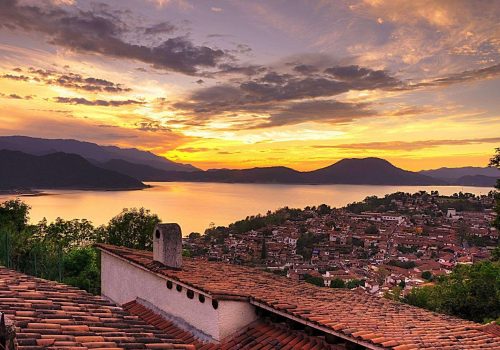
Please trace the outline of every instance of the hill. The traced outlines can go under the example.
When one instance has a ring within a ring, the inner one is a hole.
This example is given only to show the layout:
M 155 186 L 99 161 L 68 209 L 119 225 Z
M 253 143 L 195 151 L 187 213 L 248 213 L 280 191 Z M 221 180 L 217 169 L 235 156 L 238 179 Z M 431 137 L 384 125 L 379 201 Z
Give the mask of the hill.
M 192 172 L 188 173 L 169 172 L 164 181 L 186 181 L 244 183 L 296 183 L 319 184 L 357 184 L 380 185 L 444 185 L 443 181 L 420 174 L 398 168 L 387 161 L 377 158 L 365 158 L 363 159 L 344 159 L 330 166 L 310 172 L 301 172 L 285 167 L 277 167 L 257 168 L 238 170 L 224 169 Z
M 396 167 L 386 160 L 378 158 L 368 158 L 354 159 L 344 159 L 330 166 L 307 173 L 307 177 L 311 182 L 320 183 L 364 184 L 377 185 L 431 185 L 444 184 L 443 181 L 434 179 L 428 176 L 405 170 Z
M 73 154 L 68 154 L 60 152 L 41 156 L 32 155 L 17 151 L 4 150 L 0 150 L 0 189 L 7 190 L 32 188 L 41 189 L 47 188 L 54 189 L 66 188 L 83 189 L 141 189 L 146 187 L 143 183 L 131 177 L 112 171 L 100 168 L 92 164 L 81 156 Z
M 70 139 L 49 139 L 35 138 L 23 136 L 0 136 L 0 150 L 2 149 L 18 151 L 33 155 L 45 155 L 58 152 L 77 154 L 94 163 L 104 163 L 116 159 L 122 160 L 133 163 L 140 164 L 166 171 L 194 171 L 199 170 L 191 165 L 176 163 L 165 158 L 147 151 L 143 151 L 133 148 L 129 148 L 125 149 L 114 146 L 102 146 L 94 143 L 86 142 Z
M 453 181 L 454 184 L 459 185 L 466 186 L 489 187 L 495 187 L 497 181 L 497 177 L 486 176 L 482 175 L 467 175 L 459 178 Z
M 139 180 L 144 181 L 164 181 L 168 176 L 168 172 L 151 166 L 134 163 L 119 159 L 113 159 L 106 162 L 95 164 L 98 166 L 105 169 L 121 173 Z
M 425 175 L 446 180 L 448 181 L 452 180 L 456 180 L 462 177 L 467 176 L 473 176 L 477 175 L 500 178 L 500 170 L 492 167 L 474 167 L 471 166 L 467 167 L 450 168 L 444 167 L 438 169 L 426 170 L 421 171 L 418 173 Z

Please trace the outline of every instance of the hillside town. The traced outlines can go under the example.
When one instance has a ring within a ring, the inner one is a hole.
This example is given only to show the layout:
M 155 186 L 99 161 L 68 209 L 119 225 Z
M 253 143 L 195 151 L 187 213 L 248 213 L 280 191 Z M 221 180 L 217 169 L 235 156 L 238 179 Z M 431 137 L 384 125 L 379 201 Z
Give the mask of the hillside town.
M 210 227 L 203 236 L 194 232 L 184 240 L 185 254 L 211 260 L 258 267 L 286 276 L 293 280 L 302 280 L 325 287 L 359 289 L 371 294 L 383 296 L 395 292 L 405 296 L 413 287 L 429 284 L 437 277 L 449 274 L 457 264 L 470 264 L 489 258 L 493 249 L 498 245 L 499 232 L 491 224 L 495 217 L 493 194 L 478 196 L 466 193 L 442 196 L 436 191 L 429 193 L 422 191 L 414 194 L 398 192 L 381 198 L 369 197 L 362 202 L 352 204 L 340 209 L 332 209 L 326 205 L 307 207 L 303 210 L 284 208 L 264 216 L 251 217 L 226 227 Z

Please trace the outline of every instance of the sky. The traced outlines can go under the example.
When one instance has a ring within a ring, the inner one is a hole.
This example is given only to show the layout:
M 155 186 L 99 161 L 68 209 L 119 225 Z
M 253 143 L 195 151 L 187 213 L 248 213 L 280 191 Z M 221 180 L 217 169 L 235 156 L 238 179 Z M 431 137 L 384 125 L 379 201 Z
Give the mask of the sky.
M 70 138 L 102 144 L 148 150 L 177 162 L 192 164 L 200 168 L 245 168 L 259 166 L 288 166 L 298 170 L 310 170 L 329 165 L 343 158 L 381 157 L 404 169 L 417 170 L 443 167 L 486 166 L 496 147 L 500 147 L 500 1 L 430 0 L 247 1 L 141 0 L 94 1 L 72 0 L 0 0 L 0 135 L 23 135 L 47 138 Z

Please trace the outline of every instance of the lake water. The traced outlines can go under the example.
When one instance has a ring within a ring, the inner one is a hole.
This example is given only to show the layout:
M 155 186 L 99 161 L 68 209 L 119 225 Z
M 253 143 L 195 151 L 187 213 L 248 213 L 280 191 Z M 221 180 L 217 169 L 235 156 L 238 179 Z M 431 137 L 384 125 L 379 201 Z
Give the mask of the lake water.
M 410 192 L 438 190 L 442 194 L 449 195 L 460 191 L 478 194 L 486 194 L 492 189 L 481 187 L 444 186 L 382 186 L 360 185 L 286 185 L 264 184 L 234 184 L 169 182 L 167 183 L 148 183 L 154 187 L 138 191 L 94 191 L 50 190 L 44 191 L 49 195 L 35 196 L 21 196 L 20 198 L 32 207 L 30 216 L 31 222 L 36 223 L 44 217 L 51 221 L 58 217 L 66 219 L 85 218 L 98 225 L 106 223 L 124 208 L 144 207 L 159 215 L 163 222 L 176 222 L 180 224 L 184 235 L 194 231 L 203 232 L 212 222 L 216 225 L 225 225 L 247 216 L 262 213 L 285 206 L 300 208 L 324 203 L 331 206 L 340 207 L 354 201 L 359 201 L 370 195 L 380 196 L 398 191 Z M 0 194 L 0 202 L 15 197 Z

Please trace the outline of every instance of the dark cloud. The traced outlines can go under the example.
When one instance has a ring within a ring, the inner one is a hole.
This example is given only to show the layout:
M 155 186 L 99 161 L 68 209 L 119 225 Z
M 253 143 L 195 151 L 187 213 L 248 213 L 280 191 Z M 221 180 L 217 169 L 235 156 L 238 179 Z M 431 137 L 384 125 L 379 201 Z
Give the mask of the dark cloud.
M 354 65 L 348 66 L 340 66 L 327 68 L 324 72 L 341 81 L 348 82 L 354 89 L 358 90 L 367 89 L 390 88 L 398 86 L 402 83 L 399 80 L 391 76 L 385 70 L 374 70 Z
M 301 65 L 297 65 L 292 69 L 295 71 L 302 74 L 309 74 L 314 73 L 318 71 L 318 68 L 313 65 L 303 64 L 299 64 Z
M 83 98 L 58 97 L 57 97 L 53 100 L 58 103 L 63 103 L 76 105 L 97 106 L 115 107 L 127 105 L 134 105 L 143 104 L 143 102 L 135 100 L 100 100 L 102 99 L 94 100 L 90 100 Z
M 166 34 L 167 33 L 169 34 L 177 30 L 176 26 L 168 22 L 162 22 L 151 26 L 144 29 L 144 33 L 148 35 Z
M 434 79 L 428 81 L 410 84 L 401 88 L 405 89 L 411 89 L 423 87 L 430 87 L 445 86 L 462 83 L 481 80 L 486 79 L 490 79 L 496 77 L 500 75 L 500 63 L 495 65 L 479 69 L 465 71 L 455 74 L 451 74 L 447 76 Z
M 210 75 L 213 76 L 224 74 L 239 74 L 249 76 L 254 76 L 259 74 L 265 71 L 267 69 L 263 66 L 259 65 L 239 65 L 232 63 L 223 63 L 218 65 L 218 71 Z
M 182 148 L 177 148 L 176 151 L 178 151 L 186 153 L 193 153 L 210 151 L 215 150 L 219 150 L 216 148 L 202 148 L 204 147 L 197 148 L 189 147 L 186 147 Z
M 354 103 L 347 103 L 331 100 L 327 101 L 323 100 L 313 100 L 309 101 L 296 103 L 291 104 L 279 111 L 272 113 L 268 120 L 254 127 L 256 128 L 269 127 L 298 124 L 306 122 L 320 122 L 334 124 L 340 124 L 350 122 L 356 119 L 378 115 L 376 111 L 370 110 L 368 104 Z
M 1 76 L 0 76 L 1 78 L 14 80 L 21 81 L 28 81 L 30 79 L 29 77 L 24 75 L 19 75 L 5 74 Z
M 494 138 L 483 138 L 469 139 L 449 140 L 451 139 L 433 140 L 407 141 L 397 141 L 379 142 L 361 143 L 330 145 L 323 145 L 311 146 L 314 148 L 323 148 L 346 149 L 369 150 L 394 150 L 411 151 L 450 145 L 455 146 L 490 143 L 496 143 L 500 142 L 500 137 Z
M 0 97 L 12 99 L 25 100 L 31 100 L 35 97 L 33 95 L 29 95 L 23 96 L 13 93 L 12 94 L 8 94 L 0 93 Z
M 353 90 L 376 89 L 391 88 L 399 83 L 397 79 L 388 75 L 385 71 L 377 71 L 356 66 L 348 66 L 346 67 L 333 67 L 328 69 L 328 74 L 315 74 L 308 76 L 296 75 L 289 73 L 279 73 L 271 70 L 259 77 L 241 82 L 237 85 L 224 84 L 196 90 L 190 97 L 188 101 L 178 103 L 173 106 L 180 109 L 190 110 L 199 113 L 213 113 L 245 111 L 261 111 L 265 104 L 288 101 L 309 99 L 323 97 L 332 97 Z
M 198 72 L 199 67 L 216 67 L 220 60 L 226 56 L 223 51 L 205 46 L 196 46 L 185 37 L 175 37 L 167 39 L 157 46 L 148 46 L 126 42 L 123 38 L 128 29 L 119 19 L 116 15 L 103 11 L 99 13 L 95 12 L 83 11 L 73 7 L 69 9 L 48 5 L 43 7 L 24 5 L 15 0 L 1 0 L 0 5 L 0 28 L 22 30 L 46 35 L 48 43 L 71 49 L 75 51 L 105 55 L 116 58 L 136 60 L 149 64 L 156 68 L 180 72 L 193 75 Z
M 29 72 L 35 75 L 34 79 L 36 80 L 45 82 L 46 84 L 63 86 L 63 87 L 91 92 L 101 92 L 118 93 L 131 91 L 131 89 L 104 79 L 92 77 L 85 77 L 79 74 L 73 73 L 63 73 L 52 70 L 29 68 Z
M 143 119 L 135 124 L 137 129 L 143 131 L 153 132 L 164 131 L 171 131 L 170 129 L 162 125 L 160 121 L 148 119 Z

